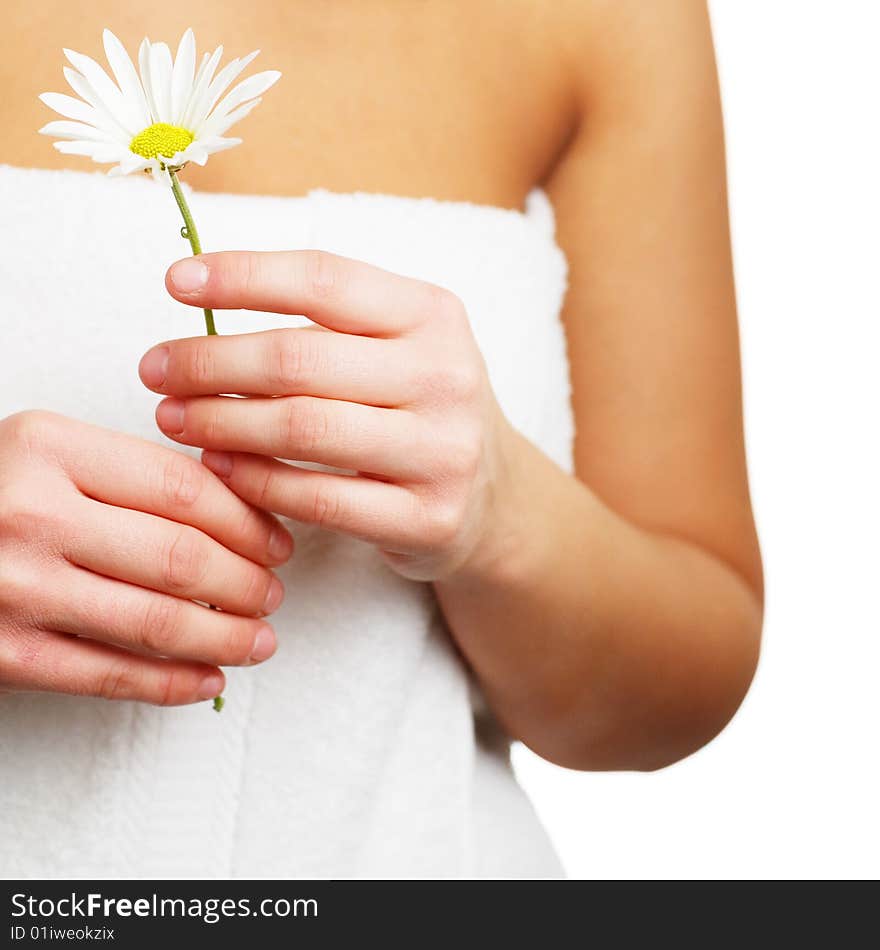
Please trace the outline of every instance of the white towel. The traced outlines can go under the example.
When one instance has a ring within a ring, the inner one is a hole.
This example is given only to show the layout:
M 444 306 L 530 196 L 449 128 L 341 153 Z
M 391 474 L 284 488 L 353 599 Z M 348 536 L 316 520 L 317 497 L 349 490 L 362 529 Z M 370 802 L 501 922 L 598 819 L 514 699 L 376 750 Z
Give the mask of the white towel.
M 5 877 L 233 878 L 555 876 L 562 873 L 546 837 L 509 768 L 507 743 L 484 711 L 453 646 L 429 585 L 404 580 L 387 568 L 370 545 L 293 523 L 298 551 L 281 572 L 288 596 L 272 620 L 281 642 L 276 656 L 258 668 L 229 670 L 225 710 L 218 716 L 205 704 L 173 709 L 40 694 L 0 696 L 0 874 Z M 0 166 L 0 194 L 3 270 L 0 279 L 0 417 L 26 408 L 43 408 L 162 442 L 152 418 L 156 399 L 137 380 L 137 360 L 156 341 L 201 333 L 201 314 L 168 298 L 162 279 L 169 262 L 188 253 L 171 194 L 150 181 Z M 525 212 L 427 199 L 315 191 L 300 199 L 191 193 L 191 202 L 206 250 L 322 248 L 446 286 L 464 300 L 501 406 L 512 423 L 569 471 L 573 432 L 564 334 L 558 318 L 567 276 L 564 256 L 555 242 L 552 208 L 542 191 L 531 194 Z M 219 332 L 232 333 L 302 323 L 302 319 L 257 313 L 218 312 Z

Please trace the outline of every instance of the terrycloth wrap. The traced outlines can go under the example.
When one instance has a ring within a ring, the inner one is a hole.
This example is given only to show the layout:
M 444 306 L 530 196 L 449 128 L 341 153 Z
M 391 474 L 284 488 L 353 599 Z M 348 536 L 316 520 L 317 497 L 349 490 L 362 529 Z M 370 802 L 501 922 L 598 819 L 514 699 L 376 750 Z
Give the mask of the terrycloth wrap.
M 368 544 L 293 523 L 297 554 L 280 572 L 288 594 L 273 620 L 281 644 L 275 657 L 257 668 L 227 670 L 226 708 L 217 716 L 207 703 L 173 709 L 44 694 L 0 695 L 0 875 L 7 877 L 135 878 L 556 876 L 561 870 L 543 831 L 509 768 L 507 742 L 494 725 L 453 646 L 430 587 L 395 575 Z M 152 415 L 157 399 L 138 381 L 137 360 L 156 341 L 202 333 L 202 315 L 168 298 L 162 279 L 169 262 L 188 253 L 171 193 L 145 179 L 108 180 L 103 174 L 0 168 L 0 226 L 3 260 L 0 276 L 0 418 L 22 409 L 42 408 L 161 442 Z M 206 249 L 324 249 L 448 287 L 464 300 L 500 403 L 512 423 L 569 471 L 573 431 L 565 343 L 559 312 L 566 284 L 566 260 L 555 242 L 552 208 L 542 191 L 530 195 L 525 212 L 427 199 L 314 191 L 301 199 L 193 193 L 192 205 Z M 224 334 L 305 323 L 302 318 L 256 313 L 218 312 L 218 329 Z

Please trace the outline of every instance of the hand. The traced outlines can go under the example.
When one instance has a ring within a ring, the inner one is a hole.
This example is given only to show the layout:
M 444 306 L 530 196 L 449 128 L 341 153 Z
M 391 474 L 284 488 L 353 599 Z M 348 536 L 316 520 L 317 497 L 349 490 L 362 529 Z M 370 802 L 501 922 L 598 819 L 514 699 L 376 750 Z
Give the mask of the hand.
M 154 391 L 171 396 L 158 405 L 157 422 L 164 433 L 179 442 L 204 448 L 203 461 L 245 500 L 263 508 L 375 543 L 399 574 L 421 580 L 436 580 L 460 568 L 483 545 L 492 522 L 492 504 L 502 472 L 507 424 L 494 397 L 463 305 L 451 292 L 321 251 L 270 253 L 224 252 L 183 260 L 170 269 L 166 285 L 175 298 L 198 307 L 236 308 L 306 315 L 323 328 L 289 328 L 232 336 L 197 337 L 164 343 L 147 352 L 140 364 L 141 379 Z M 317 472 L 278 459 L 316 462 L 358 473 L 354 475 Z M 247 399 L 219 394 L 248 393 Z
M 249 506 L 197 462 L 173 450 L 45 412 L 22 412 L 0 421 L 0 691 L 46 691 L 177 705 L 217 696 L 225 683 L 217 665 L 242 665 L 267 659 L 276 649 L 273 629 L 259 619 L 279 606 L 284 590 L 266 565 L 279 564 L 290 556 L 292 539 L 274 518 Z M 216 612 L 193 601 L 220 606 Z

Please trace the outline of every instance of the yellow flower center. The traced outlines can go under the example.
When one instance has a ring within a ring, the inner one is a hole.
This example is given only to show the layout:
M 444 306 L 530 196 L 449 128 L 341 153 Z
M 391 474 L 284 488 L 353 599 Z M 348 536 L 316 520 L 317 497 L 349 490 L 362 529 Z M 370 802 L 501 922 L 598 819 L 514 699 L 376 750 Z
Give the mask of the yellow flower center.
M 176 153 L 185 149 L 194 140 L 194 134 L 185 128 L 164 123 L 155 123 L 137 134 L 131 141 L 129 147 L 132 152 L 148 159 L 160 156 L 170 158 Z

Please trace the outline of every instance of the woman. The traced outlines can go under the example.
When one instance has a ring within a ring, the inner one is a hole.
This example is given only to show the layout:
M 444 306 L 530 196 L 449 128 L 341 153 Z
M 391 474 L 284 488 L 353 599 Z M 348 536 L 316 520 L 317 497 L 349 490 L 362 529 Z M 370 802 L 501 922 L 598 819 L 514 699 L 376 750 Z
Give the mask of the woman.
M 182 12 L 95 2 L 85 14 L 55 0 L 39 7 L 13 0 L 0 61 L 3 84 L 4 333 L 0 444 L 0 709 L 4 875 L 65 877 L 556 876 L 561 869 L 508 767 L 508 740 L 518 739 L 549 760 L 575 769 L 659 769 L 710 741 L 737 709 L 755 669 L 761 620 L 761 571 L 744 465 L 736 320 L 726 210 L 722 132 L 709 24 L 702 2 L 292 3 L 256 0 L 243 9 L 196 0 Z M 191 24 L 202 48 L 224 41 L 234 56 L 256 47 L 284 78 L 240 129 L 246 144 L 184 174 L 206 246 L 224 250 L 177 262 L 160 282 L 179 223 L 169 194 L 145 180 L 108 181 L 85 162 L 55 156 L 34 131 L 49 119 L 36 94 L 57 87 L 60 46 L 99 56 L 105 24 L 132 50 L 143 35 L 172 40 Z M 220 337 L 199 336 L 200 307 L 216 307 Z M 226 691 L 220 717 L 198 703 Z

